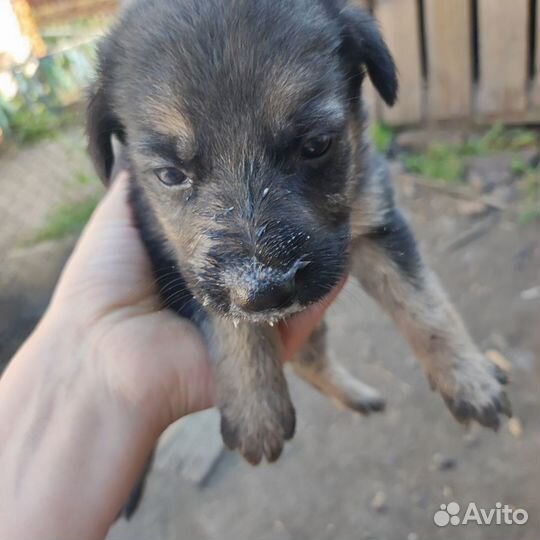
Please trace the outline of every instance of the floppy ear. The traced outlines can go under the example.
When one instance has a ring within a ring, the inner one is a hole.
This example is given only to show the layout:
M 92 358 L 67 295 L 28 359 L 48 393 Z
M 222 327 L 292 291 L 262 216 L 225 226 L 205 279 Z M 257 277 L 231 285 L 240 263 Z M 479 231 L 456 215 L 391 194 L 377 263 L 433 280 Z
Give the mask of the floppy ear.
M 391 107 L 396 101 L 398 92 L 398 82 L 395 64 L 390 52 L 380 32 L 376 21 L 365 11 L 360 8 L 351 6 L 345 6 L 340 10 L 339 15 L 344 34 L 343 51 L 356 65 L 364 65 L 373 84 L 384 101 Z
M 89 96 L 87 108 L 87 131 L 89 152 L 94 164 L 96 170 L 100 178 L 105 185 L 108 185 L 113 167 L 114 163 L 114 154 L 112 144 L 112 134 L 117 135 L 120 140 L 124 142 L 124 131 L 120 122 L 113 112 L 101 81 L 97 81 L 91 90 Z

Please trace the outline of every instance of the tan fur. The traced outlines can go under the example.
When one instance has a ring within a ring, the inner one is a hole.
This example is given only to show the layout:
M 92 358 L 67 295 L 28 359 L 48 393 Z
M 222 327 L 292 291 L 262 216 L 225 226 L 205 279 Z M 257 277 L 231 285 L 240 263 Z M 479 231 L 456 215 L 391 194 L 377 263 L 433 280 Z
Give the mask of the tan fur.
M 195 153 L 195 149 L 193 145 L 194 138 L 193 129 L 189 121 L 181 111 L 179 106 L 174 105 L 174 96 L 166 99 L 164 95 L 157 99 L 153 96 L 148 96 L 145 103 L 145 111 L 147 115 L 150 127 L 159 133 L 172 136 L 179 140 L 183 147 L 189 147 L 189 155 L 186 160 L 190 159 Z
M 213 318 L 203 329 L 208 338 L 217 384 L 217 404 L 222 414 L 222 435 L 227 446 L 232 449 L 237 448 L 250 463 L 258 464 L 264 455 L 268 461 L 275 461 L 281 453 L 284 442 L 293 436 L 295 424 L 295 416 L 281 364 L 281 346 L 277 330 L 266 325 L 254 325 L 242 322 L 236 328 L 231 321 L 221 318 Z
M 409 283 L 394 265 L 389 262 L 384 253 L 369 241 L 361 238 L 354 243 L 352 273 L 367 292 L 378 301 L 394 320 L 420 361 L 433 388 L 438 389 L 448 403 L 468 402 L 477 412 L 490 406 L 493 400 L 501 395 L 501 384 L 494 378 L 488 361 L 478 350 L 472 341 L 461 319 L 448 300 L 433 273 L 425 267 L 422 289 L 418 289 Z
M 331 356 L 326 349 L 326 324 L 324 320 L 313 333 L 304 348 L 293 360 L 293 368 L 296 373 L 319 391 L 343 405 L 364 414 L 384 409 L 385 403 L 378 391 L 356 378 Z
M 431 386 L 439 391 L 451 410 L 460 421 L 468 422 L 472 417 L 485 425 L 496 428 L 499 423 L 497 412 L 511 414 L 511 408 L 494 368 L 480 352 L 470 337 L 462 320 L 451 304 L 433 272 L 420 262 L 419 284 L 413 284 L 394 263 L 377 243 L 369 238 L 368 232 L 385 222 L 386 213 L 392 209 L 382 190 L 380 176 L 386 173 L 384 169 L 365 170 L 361 182 L 356 184 L 359 188 L 357 198 L 352 205 L 351 227 L 352 231 L 351 258 L 351 273 L 365 289 L 393 319 L 423 366 Z M 369 402 L 375 391 L 354 378 L 337 363 L 329 359 L 325 351 L 324 329 L 318 329 L 295 361 L 295 371 L 319 390 L 351 407 L 350 397 L 356 395 L 359 403 Z M 361 150 L 367 154 L 370 146 L 367 142 Z
M 454 414 L 463 422 L 473 418 L 490 427 L 498 427 L 498 412 L 510 413 L 510 407 L 500 383 L 490 370 L 490 365 L 473 343 L 460 318 L 448 300 L 433 273 L 420 262 L 415 284 L 370 235 L 375 230 L 386 225 L 395 208 L 386 169 L 376 164 L 365 129 L 365 115 L 360 111 L 348 116 L 347 141 L 354 159 L 350 162 L 346 190 L 327 196 L 325 202 L 329 213 L 338 212 L 345 206 L 351 209 L 351 243 L 349 251 L 352 274 L 369 294 L 389 313 L 419 359 L 433 387 L 439 390 Z M 265 323 L 257 324 L 241 321 L 236 326 L 230 317 L 215 315 L 209 309 L 200 327 L 207 339 L 214 366 L 217 405 L 222 415 L 222 435 L 227 446 L 238 450 L 251 464 L 259 463 L 264 456 L 270 462 L 278 458 L 285 443 L 294 433 L 295 415 L 282 367 L 279 336 L 276 330 Z M 250 196 L 247 184 L 238 186 L 227 198 L 196 213 L 178 203 L 187 193 L 173 188 L 165 192 L 158 184 L 141 175 L 137 179 L 160 225 L 153 233 L 157 239 L 164 233 L 168 240 L 167 248 L 180 264 L 188 261 L 195 272 L 203 270 L 208 263 L 203 255 L 210 250 L 211 244 L 204 232 L 219 230 L 222 226 L 217 218 L 225 212 L 238 217 Z M 293 362 L 294 371 L 321 392 L 353 410 L 363 413 L 383 410 L 385 403 L 377 391 L 356 378 L 326 352 L 326 328 L 323 322 Z M 147 98 L 147 116 L 152 128 L 162 134 L 177 137 L 184 153 L 195 153 L 192 128 L 171 96 L 162 95 L 159 100 Z M 303 87 L 302 77 L 295 71 L 284 77 L 282 69 L 282 79 L 272 75 L 264 99 L 276 125 L 287 122 L 288 113 L 298 106 L 297 100 Z M 217 157 L 215 165 L 223 178 L 242 177 L 244 163 L 264 162 L 264 155 L 250 155 L 249 135 L 245 131 L 243 145 L 239 135 L 233 151 Z M 130 158 L 140 171 L 147 171 L 160 166 L 137 144 L 137 140 L 130 140 Z M 195 282 L 192 287 L 206 306 L 204 283 Z M 227 129 L 243 131 L 233 120 Z M 340 102 L 329 99 L 327 107 L 338 107 Z M 258 224 L 253 222 L 249 233 L 254 236 Z

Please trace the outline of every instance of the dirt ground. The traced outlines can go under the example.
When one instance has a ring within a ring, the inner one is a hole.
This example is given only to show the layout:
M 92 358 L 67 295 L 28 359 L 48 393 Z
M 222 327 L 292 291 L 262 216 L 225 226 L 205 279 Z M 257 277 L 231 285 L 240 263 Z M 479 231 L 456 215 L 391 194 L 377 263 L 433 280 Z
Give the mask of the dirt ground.
M 10 251 L 24 244 L 46 221 L 52 210 L 69 203 L 73 203 L 99 193 L 101 189 L 86 152 L 86 143 L 83 129 L 77 126 L 66 129 L 54 138 L 20 148 L 11 147 L 6 150 L 0 147 L 0 264 Z
M 12 146 L 8 148 L 0 147 L 0 371 L 20 343 L 36 323 L 44 309 L 63 263 L 74 240 L 69 238 L 35 245 L 27 245 L 37 232 L 46 225 L 52 213 L 60 207 L 98 196 L 102 190 L 86 152 L 86 143 L 82 127 L 74 126 L 66 129 L 55 138 L 19 148 Z
M 474 216 L 464 215 L 460 200 L 414 182 L 408 175 L 395 178 L 404 206 L 428 258 L 483 350 L 496 350 L 511 366 L 509 391 L 516 419 L 496 434 L 474 426 L 468 433 L 452 419 L 439 396 L 430 391 L 423 373 L 391 323 L 356 286 L 349 284 L 330 311 L 331 349 L 355 374 L 382 391 L 388 401 L 386 412 L 367 418 L 339 409 L 292 375 L 289 379 L 298 417 L 297 433 L 277 464 L 252 468 L 234 454 L 225 452 L 203 485 L 195 486 L 176 471 L 157 465 L 150 476 L 142 506 L 131 522 L 118 521 L 107 540 L 327 540 L 537 540 L 540 532 L 540 298 L 540 231 L 537 224 L 518 225 L 503 213 L 493 211 Z M 30 271 L 0 296 L 1 335 L 4 359 L 24 333 L 15 331 L 22 320 L 29 326 L 42 309 L 70 243 L 16 256 L 53 261 L 41 268 L 38 286 Z M 497 502 L 526 510 L 530 516 L 526 525 L 468 525 L 436 527 L 433 513 L 454 500 L 463 509 L 472 501 L 480 508 L 494 508 Z M 31 265 L 10 258 L 11 263 L 28 269 Z
M 462 248 L 455 247 L 478 223 L 457 215 L 455 202 L 426 188 L 414 188 L 404 182 L 401 196 L 425 251 L 482 348 L 498 350 L 512 365 L 510 394 L 516 414 L 512 434 L 506 424 L 497 435 L 474 426 L 468 433 L 452 419 L 439 397 L 430 391 L 422 372 L 390 322 L 356 286 L 348 286 L 331 310 L 331 349 L 354 372 L 381 390 L 388 398 L 387 412 L 366 419 L 341 410 L 291 375 L 292 393 L 299 419 L 297 433 L 277 464 L 252 468 L 234 454 L 226 453 L 204 486 L 197 488 L 166 470 L 157 470 L 151 475 L 142 509 L 129 524 L 121 521 L 111 532 L 109 540 L 144 539 L 296 540 L 329 539 L 358 540 L 536 540 L 540 531 L 540 429 L 538 418 L 540 395 L 540 300 L 525 293 L 540 282 L 540 237 L 537 226 L 519 227 L 494 214 L 483 217 L 484 232 Z M 474 501 L 479 507 L 490 508 L 499 502 L 528 510 L 529 522 L 521 526 L 468 526 L 437 528 L 432 519 L 441 504 L 453 501 L 463 506 Z

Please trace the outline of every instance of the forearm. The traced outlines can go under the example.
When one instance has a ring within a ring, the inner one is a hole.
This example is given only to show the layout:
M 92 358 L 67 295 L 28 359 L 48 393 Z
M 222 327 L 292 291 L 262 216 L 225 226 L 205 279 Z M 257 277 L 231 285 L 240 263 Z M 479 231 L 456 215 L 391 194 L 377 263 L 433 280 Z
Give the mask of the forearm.
M 112 399 L 108 400 L 94 383 L 95 377 L 84 372 L 88 367 L 87 362 L 64 362 L 76 356 L 88 354 L 75 332 L 57 327 L 60 323 L 46 319 L 15 357 L 0 383 L 0 516 L 0 537 L 15 540 L 71 540 L 75 538 L 82 540 L 103 538 L 143 467 L 159 435 L 159 430 L 153 430 L 134 413 L 132 417 Z

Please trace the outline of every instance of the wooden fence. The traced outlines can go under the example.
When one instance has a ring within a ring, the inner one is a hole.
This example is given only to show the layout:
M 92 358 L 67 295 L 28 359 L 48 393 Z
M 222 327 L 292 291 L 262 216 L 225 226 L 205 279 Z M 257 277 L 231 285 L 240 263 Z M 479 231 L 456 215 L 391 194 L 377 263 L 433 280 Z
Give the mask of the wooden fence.
M 27 0 L 32 10 L 33 15 L 37 23 L 41 27 L 54 24 L 58 24 L 85 19 L 105 16 L 113 13 L 117 8 L 119 3 L 118 0 Z
M 388 108 L 369 91 L 373 116 L 393 125 L 406 125 L 437 121 L 453 121 L 457 120 L 519 122 L 540 122 L 540 80 L 539 73 L 540 51 L 540 0 L 352 0 L 367 6 L 375 15 L 397 63 L 400 79 L 400 95 L 398 104 L 392 109 Z
M 392 109 L 387 108 L 369 87 L 367 91 L 373 117 L 392 125 L 411 125 L 437 121 L 494 121 L 527 123 L 540 122 L 540 0 L 349 0 L 363 5 L 372 11 L 378 20 L 386 40 L 396 60 L 400 78 L 399 103 Z M 116 0 L 24 0 L 32 9 L 33 15 L 39 26 L 113 13 L 120 2 Z

